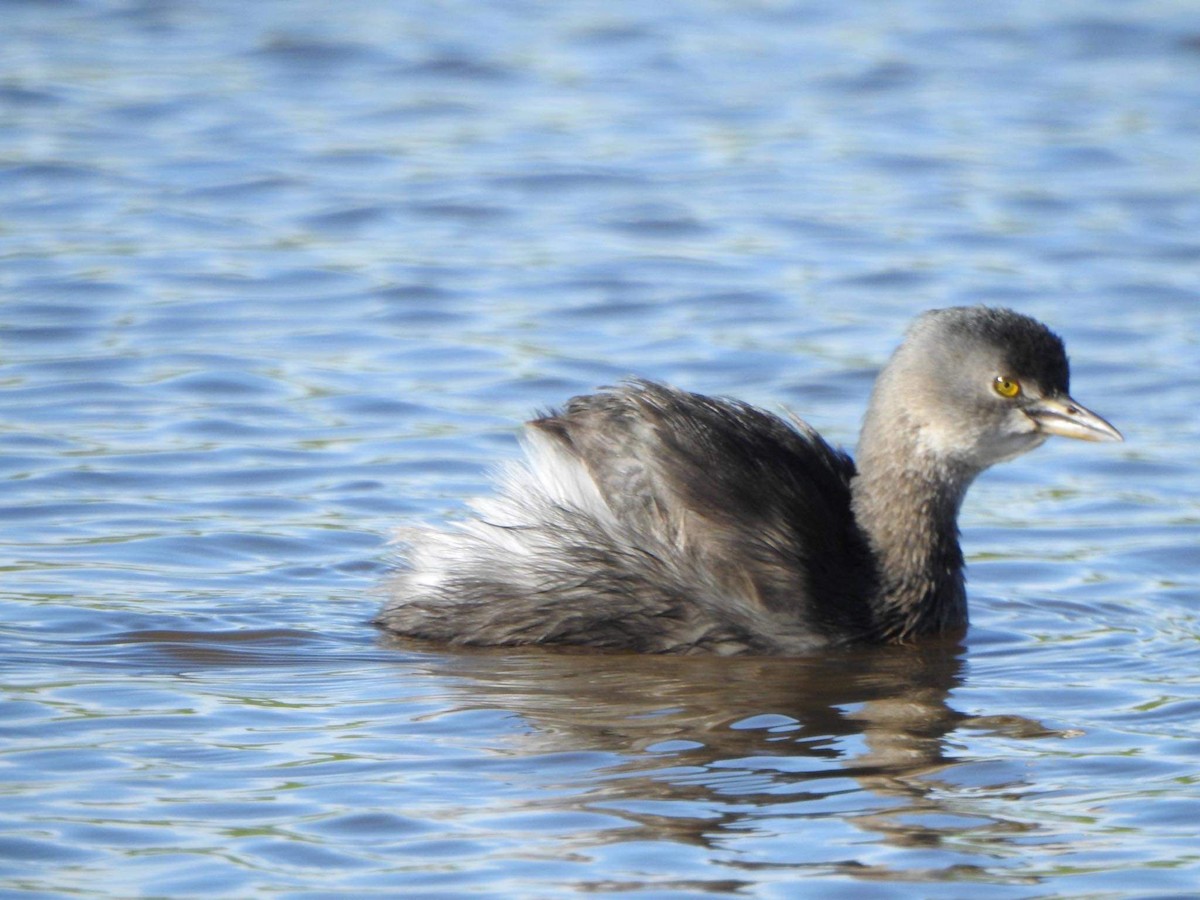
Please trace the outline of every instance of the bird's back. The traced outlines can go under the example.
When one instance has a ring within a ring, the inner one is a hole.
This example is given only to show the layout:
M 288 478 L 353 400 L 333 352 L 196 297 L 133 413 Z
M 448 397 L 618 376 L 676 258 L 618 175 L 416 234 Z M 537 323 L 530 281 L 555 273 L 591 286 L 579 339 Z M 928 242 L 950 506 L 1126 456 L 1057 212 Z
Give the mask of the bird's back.
M 380 622 L 397 632 L 465 643 L 566 643 L 663 652 L 797 652 L 872 634 L 868 598 L 873 588 L 874 566 L 851 511 L 850 486 L 855 464 L 803 423 L 792 424 L 746 404 L 687 393 L 648 382 L 635 382 L 569 401 L 562 410 L 534 420 L 528 427 L 529 464 L 509 473 L 501 495 L 475 504 L 479 516 L 456 531 L 416 539 L 410 569 L 400 575 Z

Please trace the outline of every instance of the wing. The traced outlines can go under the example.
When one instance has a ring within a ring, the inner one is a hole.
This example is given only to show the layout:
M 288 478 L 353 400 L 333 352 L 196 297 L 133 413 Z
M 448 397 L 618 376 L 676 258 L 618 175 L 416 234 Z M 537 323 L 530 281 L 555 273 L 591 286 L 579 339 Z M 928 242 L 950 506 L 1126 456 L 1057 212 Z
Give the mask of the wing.
M 730 599 L 755 604 L 766 613 L 786 613 L 820 632 L 842 635 L 869 630 L 871 618 L 867 602 L 874 575 L 872 559 L 851 510 L 850 482 L 856 472 L 852 460 L 802 422 L 792 424 L 747 404 L 688 393 L 641 380 L 569 401 L 565 408 L 530 423 L 581 462 L 616 519 L 639 533 L 648 547 L 663 546 L 683 555 Z

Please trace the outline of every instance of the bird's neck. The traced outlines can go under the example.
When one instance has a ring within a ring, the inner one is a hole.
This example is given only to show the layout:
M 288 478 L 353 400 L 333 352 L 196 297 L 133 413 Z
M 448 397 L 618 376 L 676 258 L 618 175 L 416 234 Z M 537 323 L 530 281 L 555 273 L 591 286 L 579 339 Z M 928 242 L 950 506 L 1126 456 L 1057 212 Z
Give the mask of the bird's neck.
M 880 637 L 897 642 L 922 635 L 962 632 L 967 622 L 965 591 L 957 518 L 962 499 L 976 473 L 940 459 L 922 447 L 914 434 L 903 430 L 873 431 L 869 419 L 860 442 L 857 464 L 858 472 L 852 484 L 852 503 L 857 522 L 867 538 L 876 562 L 877 586 L 872 604 Z

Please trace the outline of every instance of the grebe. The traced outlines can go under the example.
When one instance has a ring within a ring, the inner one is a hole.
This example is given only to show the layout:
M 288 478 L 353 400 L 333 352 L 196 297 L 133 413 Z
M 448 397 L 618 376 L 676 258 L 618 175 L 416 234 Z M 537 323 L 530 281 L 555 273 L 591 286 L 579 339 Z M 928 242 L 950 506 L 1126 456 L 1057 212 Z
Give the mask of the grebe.
M 904 642 L 927 635 L 962 633 L 968 620 L 957 518 L 965 491 L 982 470 L 1040 446 L 1051 434 L 1092 441 L 1121 441 L 1118 430 L 1068 396 L 1069 365 L 1061 339 L 1034 319 L 1006 309 L 962 307 L 929 311 L 917 318 L 875 383 L 859 440 L 857 464 L 801 421 L 790 422 L 741 402 L 707 397 L 640 380 L 572 399 L 561 409 L 526 424 L 526 464 L 509 466 L 497 496 L 473 501 L 475 516 L 446 531 L 421 531 L 411 542 L 408 566 L 395 576 L 377 624 L 402 635 L 468 645 L 559 644 L 660 653 L 795 654 L 852 642 Z

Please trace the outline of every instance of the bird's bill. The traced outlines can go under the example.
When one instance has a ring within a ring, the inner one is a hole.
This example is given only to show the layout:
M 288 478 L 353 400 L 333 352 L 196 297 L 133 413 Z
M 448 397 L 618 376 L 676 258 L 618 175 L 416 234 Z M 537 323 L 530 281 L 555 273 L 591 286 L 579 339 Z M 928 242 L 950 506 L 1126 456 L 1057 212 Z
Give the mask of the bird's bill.
M 1117 429 L 1105 420 L 1068 397 L 1042 398 L 1025 411 L 1033 419 L 1039 430 L 1046 433 L 1075 439 L 1098 442 L 1111 441 L 1123 441 L 1123 437 Z

